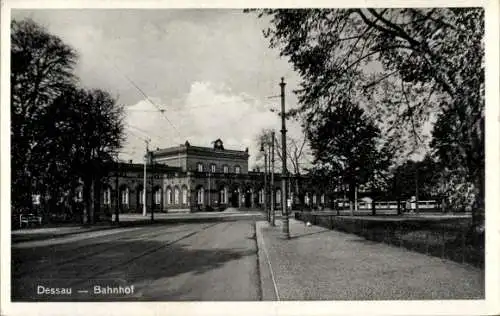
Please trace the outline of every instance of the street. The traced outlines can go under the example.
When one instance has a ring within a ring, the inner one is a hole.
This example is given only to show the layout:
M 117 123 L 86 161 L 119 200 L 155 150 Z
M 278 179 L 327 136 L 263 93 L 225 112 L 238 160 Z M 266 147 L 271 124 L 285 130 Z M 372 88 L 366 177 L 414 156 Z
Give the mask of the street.
M 12 245 L 12 301 L 113 301 L 117 300 L 146 301 L 235 301 L 260 300 L 260 293 L 254 221 L 244 220 L 241 221 L 210 223 L 169 224 L 119 229 L 104 233 L 97 231 L 80 237 L 74 236 L 42 241 L 20 243 Z

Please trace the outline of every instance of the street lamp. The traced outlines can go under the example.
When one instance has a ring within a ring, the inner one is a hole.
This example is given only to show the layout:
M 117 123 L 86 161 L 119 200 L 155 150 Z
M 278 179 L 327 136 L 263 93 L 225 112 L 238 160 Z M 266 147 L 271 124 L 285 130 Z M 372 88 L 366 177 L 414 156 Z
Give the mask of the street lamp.
M 263 196 L 264 202 L 264 210 L 265 210 L 268 222 L 270 222 L 270 213 L 268 212 L 267 205 L 267 152 L 264 147 L 264 143 L 262 141 L 260 151 L 264 153 L 265 164 L 264 167 L 264 192 Z

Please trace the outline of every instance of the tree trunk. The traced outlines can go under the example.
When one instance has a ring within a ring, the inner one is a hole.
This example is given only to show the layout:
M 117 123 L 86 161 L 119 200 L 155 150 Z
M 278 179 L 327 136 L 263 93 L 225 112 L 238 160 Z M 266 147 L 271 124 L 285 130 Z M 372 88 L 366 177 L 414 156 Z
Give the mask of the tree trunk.
M 91 196 L 92 188 L 91 189 L 92 183 L 92 179 L 87 177 L 87 178 L 83 180 L 83 190 L 82 194 L 83 198 L 83 205 L 84 203 L 82 218 L 82 224 L 86 225 L 91 223 L 89 221 L 90 217 L 89 213 L 90 214 L 92 206 Z
M 357 185 L 353 182 L 349 184 L 349 207 L 351 215 L 352 216 L 354 216 L 354 210 L 353 205 L 355 197 L 354 198 L 356 186 Z
M 478 191 L 478 195 L 475 199 L 474 206 L 472 210 L 472 226 L 476 228 L 484 224 L 485 214 L 485 178 L 484 169 L 479 172 L 477 181 Z
M 92 215 L 92 219 L 91 223 L 93 223 L 100 218 L 97 217 L 101 215 L 100 205 L 101 206 L 100 202 L 101 192 L 101 180 L 99 176 L 97 179 L 94 179 L 94 185 L 93 200 L 94 204 Z
M 93 225 L 94 221 L 95 201 L 95 179 L 92 178 L 91 182 L 90 180 L 89 199 L 89 208 L 87 213 L 88 219 L 88 223 Z

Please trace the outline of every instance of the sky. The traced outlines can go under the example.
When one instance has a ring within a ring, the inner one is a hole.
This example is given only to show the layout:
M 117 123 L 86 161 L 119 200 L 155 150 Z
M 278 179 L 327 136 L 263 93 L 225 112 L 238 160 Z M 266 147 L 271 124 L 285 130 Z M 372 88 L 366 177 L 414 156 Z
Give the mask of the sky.
M 292 91 L 298 87 L 299 78 L 287 60 L 280 58 L 278 50 L 269 48 L 269 43 L 262 33 L 268 22 L 252 14 L 244 13 L 240 10 L 220 9 L 132 9 L 39 10 L 12 10 L 13 19 L 31 18 L 75 49 L 79 56 L 75 72 L 84 87 L 104 89 L 110 93 L 125 107 L 126 118 L 125 123 L 126 143 L 120 155 L 120 159 L 141 162 L 145 151 L 145 138 L 151 138 L 150 149 L 163 148 L 183 144 L 186 140 L 196 146 L 211 146 L 211 142 L 220 137 L 224 142 L 225 148 L 241 150 L 249 147 L 251 168 L 259 147 L 255 139 L 262 129 L 274 128 L 278 133 L 280 129 L 280 117 L 270 109 L 280 109 L 280 78 L 284 76 L 286 83 L 286 107 L 292 108 L 297 106 L 297 100 Z M 289 136 L 298 138 L 303 137 L 298 122 L 288 121 Z

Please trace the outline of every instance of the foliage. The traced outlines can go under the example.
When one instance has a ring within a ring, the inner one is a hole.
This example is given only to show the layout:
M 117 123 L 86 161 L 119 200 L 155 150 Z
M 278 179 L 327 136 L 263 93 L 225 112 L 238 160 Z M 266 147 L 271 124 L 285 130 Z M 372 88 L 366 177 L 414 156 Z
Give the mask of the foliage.
M 11 22 L 11 150 L 12 202 L 14 206 L 28 206 L 31 202 L 32 178 L 39 178 L 42 174 L 53 175 L 41 161 L 51 161 L 51 154 L 58 154 L 57 150 L 50 152 L 46 149 L 52 139 L 42 136 L 44 125 L 52 120 L 46 109 L 53 101 L 66 87 L 74 82 L 75 78 L 72 72 L 76 61 L 76 54 L 73 49 L 65 44 L 58 38 L 47 33 L 45 29 L 30 20 Z
M 310 125 L 307 131 L 307 135 L 311 142 L 311 147 L 316 163 L 319 163 L 323 170 L 331 176 L 336 175 L 341 178 L 343 183 L 350 186 L 351 199 L 353 196 L 353 189 L 372 180 L 389 166 L 391 156 L 384 150 L 384 144 L 380 142 L 381 137 L 379 129 L 360 107 L 350 103 L 330 107 L 332 108 L 321 119 Z
M 439 120 L 433 135 L 433 147 L 439 159 L 450 170 L 442 175 L 450 180 L 462 177 L 461 183 L 471 183 L 478 191 L 476 203 L 480 212 L 484 197 L 484 11 L 480 8 L 357 8 L 353 9 L 267 9 L 257 10 L 260 17 L 269 18 L 271 25 L 263 34 L 270 39 L 271 46 L 280 49 L 281 55 L 288 58 L 302 78 L 301 86 L 297 93 L 301 107 L 288 115 L 300 114 L 307 117 L 307 122 L 312 125 L 328 114 L 330 106 L 353 100 L 370 111 L 382 126 L 383 134 L 395 143 L 400 142 L 396 148 L 408 148 L 424 141 L 420 137 L 423 124 L 434 118 Z M 404 137 L 412 133 L 412 138 Z
M 123 110 L 108 93 L 100 90 L 87 90 L 77 87 L 77 79 L 72 73 L 76 58 L 75 52 L 58 38 L 50 34 L 31 20 L 12 21 L 12 76 L 12 99 L 11 103 L 12 123 L 11 137 L 12 151 L 12 199 L 14 207 L 27 206 L 31 205 L 31 192 L 36 191 L 46 197 L 50 197 L 50 202 L 54 207 L 63 199 L 83 180 L 85 193 L 93 191 L 92 195 L 99 196 L 99 187 L 91 190 L 105 172 L 102 167 L 112 160 L 123 140 Z M 91 199 L 88 193 L 85 200 Z
M 441 180 L 441 166 L 433 159 L 431 155 L 426 155 L 422 161 L 418 161 L 408 160 L 394 169 L 391 175 L 391 191 L 396 199 L 408 199 L 413 196 L 416 196 L 416 189 L 418 185 L 418 196 L 420 200 L 425 199 L 440 199 L 443 194 L 443 192 L 437 189 Z

